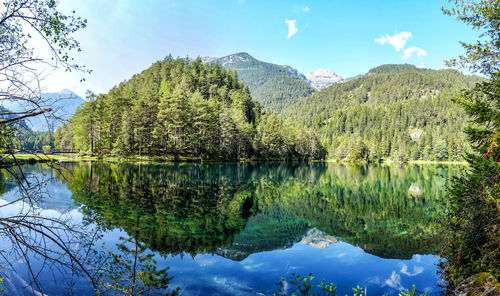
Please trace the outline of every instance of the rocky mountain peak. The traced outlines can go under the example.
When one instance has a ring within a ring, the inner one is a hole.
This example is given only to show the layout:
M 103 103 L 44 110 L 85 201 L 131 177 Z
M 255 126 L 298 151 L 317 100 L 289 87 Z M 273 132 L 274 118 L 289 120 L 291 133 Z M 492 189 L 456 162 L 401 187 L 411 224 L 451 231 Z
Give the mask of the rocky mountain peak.
M 339 75 L 328 69 L 317 69 L 317 70 L 305 74 L 306 79 L 309 81 L 310 85 L 314 87 L 315 89 L 320 90 L 331 85 L 335 83 L 343 82 L 344 78 Z
M 250 62 L 256 60 L 251 55 L 245 52 L 239 52 L 241 53 L 232 54 L 218 59 L 218 62 L 223 66 L 227 64 L 230 64 L 240 62 Z

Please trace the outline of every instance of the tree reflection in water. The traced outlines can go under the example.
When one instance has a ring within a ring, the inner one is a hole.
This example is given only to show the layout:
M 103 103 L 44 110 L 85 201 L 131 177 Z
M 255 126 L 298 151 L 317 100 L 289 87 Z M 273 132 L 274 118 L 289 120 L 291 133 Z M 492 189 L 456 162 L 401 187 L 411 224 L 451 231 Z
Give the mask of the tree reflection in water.
M 450 170 L 441 166 L 409 166 L 400 168 L 380 166 L 360 167 L 322 163 L 212 164 L 170 164 L 162 165 L 86 163 L 74 163 L 65 165 L 72 177 L 59 176 L 71 190 L 77 203 L 81 205 L 86 216 L 103 222 L 107 229 L 120 228 L 144 243 L 149 248 L 162 254 L 183 254 L 216 253 L 234 260 L 242 260 L 252 253 L 288 247 L 301 240 L 309 229 L 316 229 L 326 234 L 360 247 L 366 251 L 380 257 L 406 259 L 415 254 L 436 254 L 442 231 L 440 221 L 444 206 L 442 196 Z

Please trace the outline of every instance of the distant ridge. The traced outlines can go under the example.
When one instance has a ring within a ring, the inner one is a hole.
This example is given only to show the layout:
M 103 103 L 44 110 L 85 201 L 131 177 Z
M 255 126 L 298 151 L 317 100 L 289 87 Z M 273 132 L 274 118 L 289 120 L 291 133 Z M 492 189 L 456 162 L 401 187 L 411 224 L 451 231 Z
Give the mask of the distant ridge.
M 387 73 L 391 73 L 395 74 L 402 73 L 409 71 L 427 72 L 432 71 L 431 69 L 423 68 L 416 67 L 415 65 L 407 64 L 384 64 L 370 69 L 366 75 L 375 74 Z
M 242 52 L 218 58 L 210 57 L 203 57 L 202 61 L 208 63 L 218 63 L 224 68 L 236 71 L 239 79 L 248 87 L 253 98 L 265 107 L 276 112 L 278 112 L 313 93 L 316 90 L 310 86 L 305 76 L 296 69 L 287 65 L 280 65 L 264 62 L 256 59 L 246 52 Z
M 43 114 L 25 119 L 26 126 L 35 131 L 54 131 L 59 126 L 72 117 L 77 109 L 85 100 L 80 97 L 70 90 L 64 89 L 55 93 L 45 93 L 41 94 L 40 99 L 42 107 L 50 108 L 53 111 Z M 18 112 L 33 108 L 36 106 L 32 106 L 23 101 L 7 101 L 2 102 L 2 106 L 10 110 Z
M 218 63 L 224 68 L 233 70 L 237 72 L 239 78 L 249 89 L 253 98 L 264 106 L 275 112 L 280 112 L 287 107 L 299 101 L 317 91 L 336 83 L 345 81 L 345 79 L 339 75 L 328 69 L 319 69 L 315 71 L 304 74 L 291 66 L 274 64 L 258 60 L 246 52 L 241 52 L 221 57 L 201 57 L 202 63 Z

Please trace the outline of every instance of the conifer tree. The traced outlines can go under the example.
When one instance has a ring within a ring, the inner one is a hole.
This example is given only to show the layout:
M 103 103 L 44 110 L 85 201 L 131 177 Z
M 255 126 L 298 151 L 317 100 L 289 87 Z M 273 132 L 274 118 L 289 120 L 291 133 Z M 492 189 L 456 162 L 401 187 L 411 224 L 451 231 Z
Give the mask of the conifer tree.
M 474 44 L 461 43 L 468 53 L 457 60 L 451 60 L 449 64 L 465 67 L 486 75 L 489 79 L 478 84 L 472 89 L 463 91 L 456 99 L 471 119 L 471 125 L 464 129 L 475 152 L 466 154 L 466 160 L 470 166 L 461 177 L 454 179 L 449 191 L 449 210 L 447 224 L 450 229 L 450 236 L 442 255 L 447 259 L 443 264 L 444 275 L 449 284 L 448 290 L 452 291 L 462 280 L 480 272 L 489 272 L 498 280 L 500 276 L 500 152 L 499 142 L 500 138 L 500 0 L 483 0 L 481 1 L 455 1 L 456 8 L 443 9 L 446 14 L 454 16 L 460 21 L 482 31 L 481 39 Z

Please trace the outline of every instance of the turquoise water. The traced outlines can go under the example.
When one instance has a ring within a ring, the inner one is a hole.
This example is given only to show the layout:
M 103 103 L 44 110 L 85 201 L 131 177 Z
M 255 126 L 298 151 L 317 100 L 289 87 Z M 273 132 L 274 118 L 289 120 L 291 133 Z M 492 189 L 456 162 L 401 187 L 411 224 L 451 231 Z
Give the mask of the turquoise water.
M 197 164 L 135 165 L 134 164 L 66 163 L 55 169 L 40 165 L 25 167 L 26 172 L 45 180 L 45 196 L 38 205 L 48 215 L 65 214 L 75 221 L 84 221 L 88 229 L 103 229 L 103 237 L 95 243 L 95 248 L 116 250 L 121 237 L 131 237 L 152 252 L 159 268 L 169 267 L 170 288 L 179 287 L 182 295 L 271 295 L 278 290 L 277 281 L 293 273 L 305 275 L 309 273 L 337 284 L 338 295 L 351 294 L 351 288 L 357 285 L 367 288 L 367 295 L 397 295 L 400 290 L 415 284 L 419 290 L 430 290 L 431 294 L 439 294 L 438 251 L 444 231 L 440 222 L 444 208 L 443 196 L 449 177 L 457 172 L 455 167 L 427 166 L 387 167 L 383 166 L 350 166 L 326 163 Z M 69 274 L 48 271 L 35 257 L 33 267 L 43 269 L 39 276 L 43 285 L 43 291 L 49 295 L 59 295 L 67 292 Z M 5 287 L 13 294 L 32 294 L 25 286 L 30 280 L 23 260 L 14 264 L 15 272 L 7 271 Z M 15 199 L 19 192 L 14 182 L 7 181 L 0 185 L 4 193 L 0 201 L 4 204 Z M 76 294 L 92 294 L 92 288 L 85 278 L 73 277 L 72 291 Z M 9 210 L 3 207 L 0 214 L 6 216 Z

